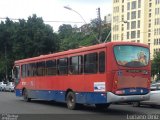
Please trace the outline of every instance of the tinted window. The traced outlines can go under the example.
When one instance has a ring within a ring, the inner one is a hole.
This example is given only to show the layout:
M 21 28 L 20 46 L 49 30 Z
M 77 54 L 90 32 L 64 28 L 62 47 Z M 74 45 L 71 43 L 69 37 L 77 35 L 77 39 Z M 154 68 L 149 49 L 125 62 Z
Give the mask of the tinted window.
M 79 74 L 83 72 L 83 57 L 81 56 L 73 56 L 75 57 L 71 57 L 70 60 L 69 73 L 70 74 Z
M 105 52 L 100 52 L 99 55 L 99 72 L 101 73 L 105 72 Z
M 92 54 L 88 54 L 84 56 L 84 72 L 87 73 L 97 73 L 97 53 L 90 53 Z
M 56 75 L 57 73 L 56 60 L 48 60 L 50 61 L 46 61 L 46 65 L 47 73 L 45 74 L 50 75 Z
M 45 62 L 44 61 L 42 62 L 38 62 L 37 65 L 37 74 L 38 76 L 42 76 L 45 75 Z
M 61 58 L 63 59 L 59 59 L 58 62 L 58 71 L 60 75 L 67 74 L 68 74 L 68 58 Z
M 142 47 L 138 46 L 130 46 L 124 45 L 122 46 L 115 46 L 114 49 L 114 53 L 118 64 L 123 66 L 132 67 L 142 67 L 148 65 L 149 61 L 149 49 L 147 48 Z

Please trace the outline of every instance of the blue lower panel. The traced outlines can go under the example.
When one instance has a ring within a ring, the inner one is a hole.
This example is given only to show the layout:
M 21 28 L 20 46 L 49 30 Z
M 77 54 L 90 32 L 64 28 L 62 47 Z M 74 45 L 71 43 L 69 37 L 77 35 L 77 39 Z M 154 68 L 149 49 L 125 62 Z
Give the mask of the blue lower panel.
M 65 102 L 65 92 L 63 91 L 55 91 L 41 90 L 29 90 L 29 97 L 32 98 L 47 100 L 52 100 L 61 102 Z
M 16 96 L 20 97 L 21 95 L 22 97 L 22 90 L 18 89 L 16 89 L 15 92 Z
M 107 103 L 107 94 L 106 93 L 92 92 L 85 93 L 87 92 L 83 93 L 76 93 L 76 97 L 77 103 L 93 104 L 103 103 Z
M 53 91 L 49 90 L 51 91 L 47 90 L 28 90 L 28 94 L 30 98 L 40 99 L 47 100 L 52 100 L 60 102 L 65 102 L 65 98 L 66 92 L 64 91 Z M 107 98 L 106 93 L 94 92 L 75 92 L 76 100 L 77 103 L 90 104 L 106 103 L 107 103 Z M 16 96 L 22 96 L 22 90 L 17 90 L 16 88 L 15 92 L 16 90 Z

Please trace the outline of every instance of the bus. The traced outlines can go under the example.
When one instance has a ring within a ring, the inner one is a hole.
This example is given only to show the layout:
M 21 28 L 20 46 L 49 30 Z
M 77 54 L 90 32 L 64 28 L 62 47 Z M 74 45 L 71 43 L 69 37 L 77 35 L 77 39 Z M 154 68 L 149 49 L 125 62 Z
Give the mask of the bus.
M 72 109 L 76 109 L 79 105 L 86 104 L 94 105 L 98 108 L 108 108 L 110 104 L 114 103 L 127 102 L 148 100 L 150 95 L 150 75 L 151 71 L 150 62 L 150 54 L 149 47 L 144 44 L 129 42 L 107 42 L 109 43 L 104 43 L 86 47 L 81 47 L 77 49 L 73 49 L 66 51 L 45 55 L 41 55 L 37 57 L 29 58 L 15 61 L 13 69 L 13 76 L 15 83 L 15 92 L 16 96 L 22 97 L 26 101 L 30 101 L 33 99 L 39 99 L 66 103 L 67 107 L 72 110 Z

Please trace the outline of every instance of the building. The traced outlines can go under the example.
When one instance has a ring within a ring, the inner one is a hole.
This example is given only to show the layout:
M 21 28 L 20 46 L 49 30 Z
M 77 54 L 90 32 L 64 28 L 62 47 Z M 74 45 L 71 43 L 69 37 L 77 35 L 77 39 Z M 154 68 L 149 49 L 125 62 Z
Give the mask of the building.
M 106 14 L 108 15 L 104 16 L 103 24 L 110 24 L 112 20 L 112 15 L 110 14 Z
M 126 41 L 137 42 L 147 44 L 150 46 L 151 50 L 151 60 L 153 57 L 154 53 L 157 53 L 155 52 L 160 51 L 160 0 L 113 0 L 113 6 L 112 25 L 112 41 Z

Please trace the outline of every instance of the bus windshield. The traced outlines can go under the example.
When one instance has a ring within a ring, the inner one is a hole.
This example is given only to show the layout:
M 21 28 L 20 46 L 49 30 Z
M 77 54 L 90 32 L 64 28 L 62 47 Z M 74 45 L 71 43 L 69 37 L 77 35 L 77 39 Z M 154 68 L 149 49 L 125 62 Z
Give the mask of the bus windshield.
M 143 67 L 148 65 L 149 61 L 149 49 L 144 47 L 137 46 L 125 45 L 118 45 L 120 46 L 115 46 L 114 48 L 114 52 L 117 63 L 122 66 L 131 67 Z

